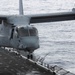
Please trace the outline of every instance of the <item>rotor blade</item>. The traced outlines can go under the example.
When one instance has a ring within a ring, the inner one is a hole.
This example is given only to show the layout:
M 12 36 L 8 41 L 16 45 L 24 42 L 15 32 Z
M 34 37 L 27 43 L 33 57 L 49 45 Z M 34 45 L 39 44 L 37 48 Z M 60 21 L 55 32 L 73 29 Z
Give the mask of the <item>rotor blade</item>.
M 71 20 L 75 20 L 75 12 L 61 12 L 59 13 L 44 14 L 36 15 L 31 16 L 30 23 L 38 23 L 51 22 L 62 21 Z

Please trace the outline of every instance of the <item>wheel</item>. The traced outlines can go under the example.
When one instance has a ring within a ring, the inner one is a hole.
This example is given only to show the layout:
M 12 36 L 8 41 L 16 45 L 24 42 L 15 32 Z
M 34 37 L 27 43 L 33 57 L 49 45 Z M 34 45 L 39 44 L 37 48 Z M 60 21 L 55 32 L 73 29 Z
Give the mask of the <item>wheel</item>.
M 28 60 L 30 57 L 28 54 L 27 56 Z
M 33 59 L 33 55 L 32 54 L 30 55 L 31 59 Z
M 28 60 L 29 59 L 33 59 L 33 55 L 31 54 L 32 55 L 27 55 Z

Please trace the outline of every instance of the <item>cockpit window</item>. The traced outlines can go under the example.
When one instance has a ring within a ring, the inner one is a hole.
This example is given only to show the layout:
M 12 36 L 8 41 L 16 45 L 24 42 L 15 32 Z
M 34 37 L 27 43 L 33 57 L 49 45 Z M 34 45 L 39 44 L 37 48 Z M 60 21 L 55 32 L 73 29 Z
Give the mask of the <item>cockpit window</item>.
M 31 28 L 33 29 L 29 29 L 30 35 L 31 36 L 37 36 L 37 29 L 35 28 Z
M 19 28 L 18 32 L 19 36 L 23 37 L 26 36 L 37 36 L 38 34 L 38 32 L 36 28 L 35 27 L 29 28 L 27 27 L 25 28 L 21 27 L 23 28 Z

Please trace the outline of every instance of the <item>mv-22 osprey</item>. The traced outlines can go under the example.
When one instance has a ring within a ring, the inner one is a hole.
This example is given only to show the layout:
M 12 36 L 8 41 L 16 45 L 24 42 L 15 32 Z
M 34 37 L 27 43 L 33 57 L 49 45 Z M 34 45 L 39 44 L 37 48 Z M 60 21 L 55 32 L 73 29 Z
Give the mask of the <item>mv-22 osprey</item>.
M 9 47 L 14 48 L 20 50 L 28 51 L 29 54 L 26 56 L 29 58 L 33 58 L 33 54 L 32 56 L 33 51 L 39 48 L 39 39 L 38 32 L 37 28 L 34 27 L 29 24 L 35 23 L 39 23 L 50 22 L 62 21 L 69 20 L 75 20 L 75 12 L 71 11 L 73 12 L 62 12 L 56 13 L 44 14 L 40 14 L 36 15 L 38 14 L 32 15 L 24 15 L 23 12 L 23 7 L 22 0 L 19 0 L 19 15 L 1 15 L 0 18 L 0 46 L 3 47 Z

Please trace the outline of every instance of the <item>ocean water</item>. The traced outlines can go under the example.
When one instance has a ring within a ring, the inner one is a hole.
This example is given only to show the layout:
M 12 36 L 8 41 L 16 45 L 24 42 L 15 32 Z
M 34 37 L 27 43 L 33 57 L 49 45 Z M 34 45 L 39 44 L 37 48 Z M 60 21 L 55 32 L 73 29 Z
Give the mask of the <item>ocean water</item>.
M 61 21 L 63 22 L 46 23 L 32 24 L 38 29 L 39 33 L 40 47 L 40 48 L 35 51 L 34 50 L 34 54 L 36 54 L 36 58 L 38 56 L 43 57 L 47 54 L 48 54 L 45 58 L 44 62 L 48 63 L 52 65 L 57 65 L 64 68 L 65 69 L 73 73 L 75 73 L 75 21 Z M 57 12 L 64 11 L 72 11 L 72 7 L 73 9 L 75 6 L 75 0 L 23 0 L 24 8 L 24 14 L 37 14 Z M 19 4 L 19 0 L 0 0 L 0 15 L 14 15 L 12 14 L 16 15 L 14 14 L 18 15 L 19 12 L 18 11 L 19 7 L 18 9 L 19 5 L 17 4 Z

